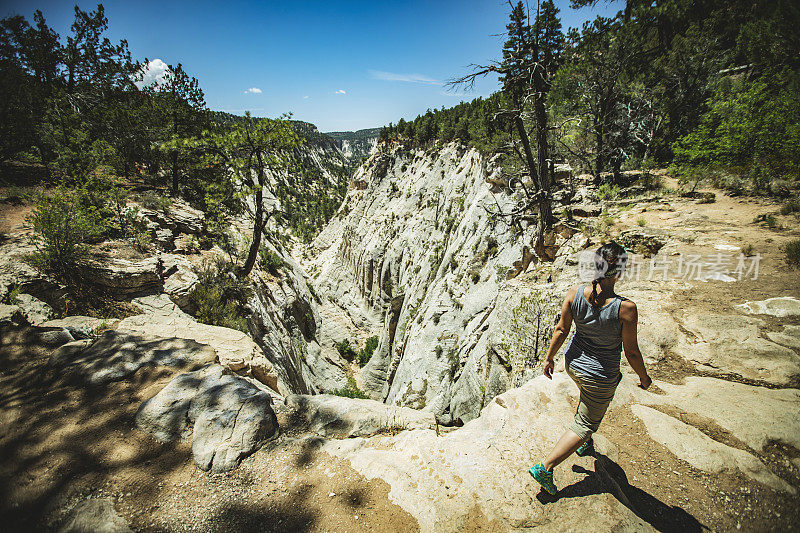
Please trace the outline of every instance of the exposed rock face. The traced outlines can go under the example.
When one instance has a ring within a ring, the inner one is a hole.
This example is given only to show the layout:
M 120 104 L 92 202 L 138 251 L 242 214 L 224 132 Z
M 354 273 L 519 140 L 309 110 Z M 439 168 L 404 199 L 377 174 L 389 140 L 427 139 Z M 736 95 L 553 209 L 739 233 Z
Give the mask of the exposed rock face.
M 92 385 L 100 385 L 124 379 L 132 375 L 143 366 L 170 366 L 180 368 L 192 368 L 214 361 L 216 354 L 212 348 L 185 338 L 166 338 L 138 335 L 108 330 L 96 339 L 82 339 L 64 344 L 51 355 L 49 365 L 59 369 L 65 375 Z
M 272 400 L 268 394 L 245 380 L 229 373 L 219 365 L 211 365 L 197 371 L 181 375 L 175 378 L 155 396 L 142 404 L 137 413 L 136 422 L 138 428 L 153 435 L 157 439 L 165 442 L 187 437 L 191 431 L 192 451 L 195 463 L 200 469 L 222 472 L 234 469 L 242 458 L 252 453 L 277 431 L 277 420 L 271 406 Z
M 138 214 L 146 223 L 157 245 L 164 250 L 172 250 L 175 245 L 175 239 L 179 234 L 202 235 L 205 231 L 205 213 L 193 208 L 184 202 L 173 199 L 172 204 L 163 210 L 156 210 L 139 207 Z
M 353 132 L 331 132 L 324 134 L 335 140 L 339 148 L 344 156 L 353 161 L 357 161 L 372 154 L 376 149 L 380 128 L 371 128 L 369 129 L 364 129 Z
M 653 529 L 642 517 L 659 515 L 660 511 L 638 507 L 643 502 L 634 498 L 637 492 L 619 466 L 617 447 L 603 435 L 607 430 L 618 438 L 628 438 L 630 429 L 604 426 L 594 435 L 596 454 L 583 458 L 573 455 L 557 470 L 556 481 L 561 497 L 543 506 L 536 501 L 540 488 L 525 471 L 548 453 L 564 429 L 571 423 L 578 390 L 564 372 L 556 372 L 551 382 L 542 375 L 496 397 L 483 408 L 480 416 L 460 429 L 438 436 L 434 430 L 409 430 L 394 436 L 327 441 L 321 449 L 346 460 L 363 476 L 383 479 L 390 487 L 389 498 L 417 518 L 423 531 L 462 531 L 470 521 L 470 512 L 477 506 L 495 531 L 516 530 L 563 523 L 565 517 L 573 517 L 567 529 L 575 528 L 575 520 L 591 519 L 591 530 L 637 531 Z M 739 476 L 773 490 L 795 495 L 797 488 L 778 475 L 760 456 L 768 444 L 796 446 L 799 433 L 794 412 L 800 405 L 799 390 L 772 390 L 711 378 L 688 378 L 685 386 L 656 382 L 659 393 L 640 390 L 631 376 L 624 377 L 608 412 L 626 417 L 634 416 L 643 421 L 649 438 L 667 448 L 668 453 L 702 471 Z M 648 406 L 701 415 L 702 427 L 720 427 L 742 440 L 736 448 L 715 440 L 698 428 Z M 634 446 L 648 446 L 647 437 L 635 437 L 641 441 Z M 653 450 L 655 462 L 662 460 L 661 452 Z
M 23 293 L 33 296 L 59 311 L 64 309 L 63 299 L 65 292 L 64 288 L 49 277 L 43 275 L 24 261 L 24 256 L 35 251 L 35 247 L 28 242 L 28 233 L 22 233 L 12 234 L 8 242 L 0 246 L 0 297 L 4 296 L 15 286 L 19 287 Z
M 309 394 L 337 389 L 347 385 L 345 369 L 346 363 L 330 343 L 322 346 L 319 336 L 319 326 L 322 322 L 317 303 L 312 296 L 305 279 L 305 273 L 289 254 L 269 243 L 265 243 L 273 252 L 282 256 L 284 265 L 278 277 L 257 269 L 252 278 L 253 296 L 248 304 L 252 312 L 249 323 L 251 334 L 275 369 L 284 388 L 279 391 L 284 395 L 292 393 Z
M 246 334 L 240 331 L 228 328 L 200 323 L 179 309 L 167 296 L 163 295 L 140 298 L 133 300 L 145 313 L 126 318 L 117 324 L 117 331 L 135 333 L 147 336 L 157 336 L 188 340 L 203 345 L 216 355 L 220 364 L 233 371 L 251 376 L 275 390 L 285 394 L 291 391 L 283 383 L 279 383 L 279 378 L 270 362 L 256 343 Z
M 324 437 L 341 438 L 370 436 L 385 431 L 398 431 L 406 429 L 429 429 L 435 427 L 436 421 L 432 413 L 420 411 L 409 408 L 387 405 L 373 400 L 355 399 L 330 395 L 291 395 L 284 400 L 291 414 L 292 420 L 296 422 L 303 418 L 308 425 L 310 430 Z
M 93 261 L 87 265 L 86 270 L 87 279 L 91 279 L 95 283 L 110 293 L 124 297 L 144 293 L 151 293 L 158 292 L 161 287 L 162 281 L 159 271 L 161 267 L 158 256 L 152 256 L 137 261 L 115 258 L 107 258 L 102 261 Z
M 19 306 L 15 305 L 0 304 L 0 326 L 7 327 L 12 327 L 16 325 L 20 325 L 27 324 L 27 320 L 23 311 Z
M 800 380 L 800 357 L 791 349 L 761 337 L 760 328 L 765 324 L 759 319 L 745 316 L 712 314 L 686 316 L 682 321 L 683 327 L 696 335 L 698 342 L 684 345 L 679 351 L 686 359 L 696 363 L 699 367 L 712 373 L 735 373 L 745 378 L 777 385 L 789 385 Z
M 353 468 L 368 478 L 381 478 L 390 485 L 389 498 L 417 518 L 423 531 L 462 531 L 469 522 L 468 513 L 477 505 L 495 531 L 519 530 L 547 523 L 558 523 L 568 517 L 591 516 L 593 530 L 648 531 L 651 527 L 611 494 L 624 494 L 620 487 L 621 480 L 602 470 L 605 463 L 589 457 L 573 459 L 582 471 L 599 470 L 603 474 L 583 481 L 596 487 L 582 498 L 562 498 L 557 504 L 541 505 L 535 500 L 539 489 L 526 470 L 547 453 L 560 434 L 554 429 L 566 426 L 574 412 L 568 399 L 577 392 L 569 377 L 557 373 L 552 383 L 541 377 L 497 397 L 486 406 L 479 418 L 448 434 L 438 437 L 433 430 L 406 431 L 396 436 L 327 442 L 322 449 L 334 455 L 349 459 Z M 558 485 L 565 486 L 581 481 L 585 474 L 563 467 L 559 472 Z M 612 460 L 616 458 L 615 446 L 601 437 L 597 439 L 597 450 Z
M 718 473 L 738 470 L 744 472 L 747 476 L 772 488 L 781 491 L 796 493 L 796 489 L 774 474 L 760 461 L 748 452 L 717 442 L 697 429 L 657 410 L 640 405 L 633 405 L 632 409 L 635 415 L 643 421 L 651 438 L 665 446 L 677 457 L 687 462 L 696 468 L 711 473 Z
M 538 261 L 532 251 L 533 227 L 511 228 L 504 219 L 489 214 L 499 209 L 508 213 L 520 198 L 492 192 L 497 174 L 474 149 L 467 151 L 451 143 L 433 155 L 421 151 L 376 153 L 356 172 L 352 183 L 365 183 L 365 187 L 351 187 L 341 209 L 313 243 L 319 252 L 312 269 L 320 272 L 314 286 L 331 300 L 328 305 L 345 309 L 355 327 L 380 334 L 380 343 L 368 365 L 361 372 L 360 385 L 375 400 L 429 410 L 445 420 L 453 418 L 473 419 L 487 400 L 508 388 L 513 380 L 512 362 L 496 351 L 500 331 L 491 342 L 486 335 L 496 322 L 495 310 L 505 280 L 531 268 Z M 560 246 L 573 236 L 574 230 L 561 226 L 546 237 L 546 253 L 554 258 Z M 575 240 L 570 250 L 577 251 L 588 241 Z

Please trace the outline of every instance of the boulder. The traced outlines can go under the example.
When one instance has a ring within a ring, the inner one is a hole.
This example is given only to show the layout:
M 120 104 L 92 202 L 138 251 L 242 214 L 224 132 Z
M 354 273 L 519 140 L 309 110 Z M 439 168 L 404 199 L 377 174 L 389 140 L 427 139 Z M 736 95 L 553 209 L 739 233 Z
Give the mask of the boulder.
M 15 305 L 0 304 L 0 327 L 13 327 L 27 324 L 27 320 L 23 311 L 19 306 Z
M 60 370 L 63 375 L 93 385 L 100 385 L 124 379 L 132 375 L 143 366 L 168 366 L 180 368 L 189 368 L 201 366 L 214 360 L 216 354 L 212 348 L 189 339 L 159 337 L 108 330 L 96 339 L 86 339 L 70 342 L 57 349 L 50 357 L 48 365 Z
M 96 333 L 99 333 L 99 329 L 110 324 L 109 320 L 95 317 L 75 315 L 53 320 L 49 320 L 40 325 L 46 327 L 64 328 L 69 331 L 75 339 L 84 339 L 92 336 Z
M 132 530 L 124 519 L 117 513 L 112 498 L 99 498 L 84 501 L 78 504 L 72 512 L 65 525 L 59 529 L 59 533 L 132 533 Z
M 165 279 L 163 287 L 164 292 L 169 295 L 170 299 L 183 310 L 191 311 L 189 294 L 199 282 L 198 276 L 191 270 L 181 268 Z
M 748 314 L 763 314 L 781 318 L 784 317 L 800 315 L 800 300 L 790 296 L 785 296 L 781 297 L 775 297 L 760 301 L 748 301 L 742 304 L 736 305 L 735 308 Z
M 177 200 L 173 200 L 171 206 L 161 210 L 156 210 L 145 208 L 139 208 L 139 216 L 145 219 L 148 224 L 148 229 L 155 231 L 162 229 L 167 229 L 173 232 L 191 234 L 200 234 L 204 231 L 205 225 L 205 216 L 203 212 L 193 208 L 184 202 Z
M 68 329 L 57 327 L 48 327 L 36 326 L 32 329 L 38 336 L 42 344 L 52 347 L 58 347 L 74 341 L 76 340 Z
M 274 390 L 284 393 L 289 391 L 281 386 L 272 364 L 265 356 L 260 347 L 246 334 L 240 331 L 228 328 L 200 323 L 182 311 L 165 294 L 134 299 L 133 303 L 143 309 L 144 313 L 123 319 L 117 326 L 118 331 L 137 333 L 142 335 L 168 337 L 194 341 L 210 347 L 216 354 L 219 363 L 235 372 L 250 375 Z
M 432 413 L 399 406 L 385 404 L 374 400 L 362 399 L 354 399 L 333 395 L 323 394 L 321 395 L 291 395 L 286 398 L 285 403 L 289 411 L 293 413 L 293 420 L 302 419 L 308 424 L 310 430 L 324 437 L 343 438 L 359 436 L 364 437 L 387 431 L 398 431 L 406 429 L 429 429 L 435 426 L 436 420 Z
M 220 365 L 209 365 L 197 371 L 180 375 L 175 378 L 155 396 L 142 404 L 135 417 L 137 427 L 163 442 L 191 436 L 191 447 L 195 463 L 200 469 L 222 472 L 235 468 L 241 459 L 251 454 L 276 433 L 278 428 L 276 416 L 272 409 L 270 395 L 243 379 L 230 373 Z
M 121 297 L 130 296 L 142 293 L 159 291 L 162 283 L 160 273 L 161 266 L 157 255 L 136 261 L 114 258 L 109 258 L 102 261 L 92 261 L 86 267 L 88 279 L 92 279 L 94 283 L 113 294 Z
M 656 255 L 667 242 L 666 236 L 651 230 L 638 228 L 632 228 L 622 232 L 619 239 L 619 243 L 629 250 L 638 254 L 641 254 L 648 258 Z
M 46 303 L 29 294 L 21 293 L 16 297 L 16 303 L 22 310 L 28 322 L 33 325 L 40 325 L 48 320 L 54 315 L 54 311 L 52 307 Z
M 203 233 L 205 226 L 205 214 L 201 211 L 192 207 L 181 201 L 173 200 L 172 205 L 165 210 L 165 215 L 172 223 L 178 232 L 197 235 Z

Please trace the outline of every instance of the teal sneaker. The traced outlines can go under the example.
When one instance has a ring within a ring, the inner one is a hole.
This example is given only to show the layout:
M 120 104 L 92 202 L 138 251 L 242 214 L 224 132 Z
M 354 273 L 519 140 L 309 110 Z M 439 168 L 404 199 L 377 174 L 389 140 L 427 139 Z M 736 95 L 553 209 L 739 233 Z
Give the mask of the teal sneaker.
M 594 451 L 594 447 L 592 438 L 590 437 L 587 441 L 582 444 L 575 452 L 578 456 L 583 457 L 589 455 Z
M 529 469 L 529 472 L 536 481 L 551 495 L 556 495 L 558 490 L 555 485 L 553 479 L 553 472 L 546 470 L 541 462 Z

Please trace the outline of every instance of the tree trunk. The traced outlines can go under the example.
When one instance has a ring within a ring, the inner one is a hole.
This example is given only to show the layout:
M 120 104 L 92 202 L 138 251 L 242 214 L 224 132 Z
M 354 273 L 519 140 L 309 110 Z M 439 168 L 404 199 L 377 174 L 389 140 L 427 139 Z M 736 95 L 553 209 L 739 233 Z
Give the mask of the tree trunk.
M 244 278 L 248 276 L 252 270 L 258 257 L 264 223 L 263 202 L 263 187 L 265 183 L 264 168 L 261 152 L 257 150 L 258 174 L 258 178 L 259 186 L 255 195 L 255 216 L 253 232 L 253 236 L 247 259 L 245 263 L 239 272 L 239 277 Z
M 529 139 L 522 120 L 521 113 L 515 117 L 514 122 L 524 149 L 526 160 L 526 164 L 532 179 L 538 188 L 540 184 L 539 178 L 535 161 L 532 152 Z
M 536 124 L 536 135 L 539 181 L 540 188 L 538 206 L 540 222 L 539 227 L 540 238 L 552 225 L 551 186 L 551 178 L 549 170 L 549 147 L 547 141 L 547 117 L 543 95 L 544 91 L 544 81 L 537 76 L 534 81 L 536 96 L 533 101 Z
M 178 193 L 178 155 L 176 150 L 172 150 L 170 156 L 171 154 L 172 178 L 172 192 L 173 196 L 177 197 Z
M 172 174 L 172 190 L 173 196 L 177 197 L 178 193 L 178 154 L 177 150 L 171 150 Z M 177 140 L 178 128 L 177 112 L 173 109 L 173 132 L 174 140 Z

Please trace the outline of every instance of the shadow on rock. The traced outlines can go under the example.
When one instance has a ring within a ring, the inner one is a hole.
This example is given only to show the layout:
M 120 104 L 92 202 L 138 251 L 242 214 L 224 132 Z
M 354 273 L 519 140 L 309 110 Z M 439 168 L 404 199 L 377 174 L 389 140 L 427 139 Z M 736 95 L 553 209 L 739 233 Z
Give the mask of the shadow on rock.
M 667 505 L 650 494 L 630 484 L 626 474 L 620 466 L 605 455 L 595 452 L 595 471 L 588 470 L 578 465 L 572 467 L 574 472 L 586 474 L 585 478 L 578 482 L 563 488 L 554 496 L 542 491 L 537 495 L 537 499 L 544 504 L 552 503 L 564 498 L 582 497 L 597 494 L 609 493 L 643 520 L 647 522 L 659 531 L 697 532 L 709 529 L 681 507 Z

